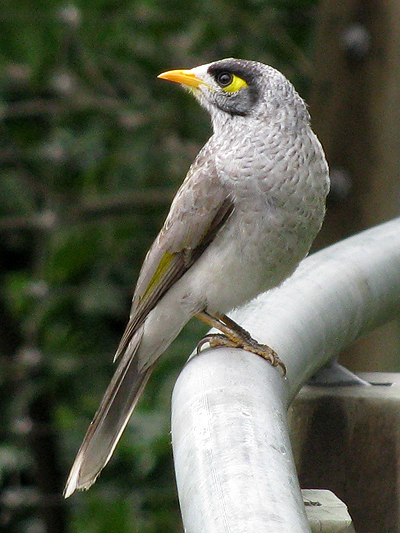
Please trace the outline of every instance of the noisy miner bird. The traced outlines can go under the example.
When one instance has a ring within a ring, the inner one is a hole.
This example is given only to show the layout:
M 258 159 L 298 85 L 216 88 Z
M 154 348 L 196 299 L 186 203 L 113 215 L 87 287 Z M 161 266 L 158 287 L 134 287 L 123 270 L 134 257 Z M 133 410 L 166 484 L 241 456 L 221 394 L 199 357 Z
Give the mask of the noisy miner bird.
M 266 358 L 274 365 L 285 367 L 273 350 L 256 342 L 247 332 L 226 316 L 227 312 L 280 283 L 293 273 L 299 262 L 307 253 L 323 221 L 328 190 L 328 168 L 321 145 L 310 127 L 307 106 L 289 81 L 274 68 L 258 62 L 229 58 L 187 70 L 174 70 L 163 73 L 158 77 L 182 84 L 211 115 L 213 134 L 197 156 L 173 201 L 164 225 L 145 258 L 133 297 L 130 319 L 115 356 L 119 364 L 97 412 L 87 432 L 70 473 L 65 490 L 66 498 L 77 489 L 89 489 L 109 460 L 158 359 L 194 315 L 223 333 L 206 337 L 211 346 L 225 345 L 243 348 Z

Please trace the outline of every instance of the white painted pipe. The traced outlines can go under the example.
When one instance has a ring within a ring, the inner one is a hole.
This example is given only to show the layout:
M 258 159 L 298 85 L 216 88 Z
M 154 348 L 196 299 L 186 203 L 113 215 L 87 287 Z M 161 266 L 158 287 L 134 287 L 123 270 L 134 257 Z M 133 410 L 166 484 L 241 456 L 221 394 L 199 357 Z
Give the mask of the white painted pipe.
M 286 408 L 305 381 L 339 351 L 365 333 L 400 314 L 400 219 L 396 219 L 334 245 L 305 259 L 293 276 L 277 289 L 264 294 L 230 316 L 251 332 L 258 341 L 267 344 L 276 351 L 287 367 L 287 376 L 283 381 L 279 371 L 260 358 L 241 350 L 221 348 L 205 351 L 190 360 L 181 373 L 175 386 L 172 402 L 172 436 L 177 482 L 185 533 L 309 533 L 294 466 L 286 421 Z

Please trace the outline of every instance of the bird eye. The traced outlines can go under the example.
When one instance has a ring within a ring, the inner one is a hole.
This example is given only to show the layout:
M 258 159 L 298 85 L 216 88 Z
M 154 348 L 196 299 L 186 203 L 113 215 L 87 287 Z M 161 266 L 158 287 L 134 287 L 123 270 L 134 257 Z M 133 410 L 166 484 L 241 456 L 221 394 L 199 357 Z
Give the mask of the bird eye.
M 218 84 L 225 92 L 230 93 L 234 93 L 238 91 L 244 87 L 248 87 L 247 82 L 241 78 L 229 72 L 224 71 L 217 74 L 215 79 Z
M 222 72 L 217 75 L 216 80 L 219 86 L 223 88 L 228 86 L 232 81 L 233 80 L 233 76 L 231 73 L 227 72 Z

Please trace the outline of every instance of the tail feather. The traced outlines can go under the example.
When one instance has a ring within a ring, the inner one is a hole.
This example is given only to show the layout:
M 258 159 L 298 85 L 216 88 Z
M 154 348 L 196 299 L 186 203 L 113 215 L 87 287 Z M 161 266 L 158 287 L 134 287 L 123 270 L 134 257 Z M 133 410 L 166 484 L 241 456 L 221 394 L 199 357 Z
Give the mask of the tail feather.
M 150 376 L 153 366 L 144 370 L 138 368 L 138 361 L 134 356 L 140 344 L 142 333 L 141 328 L 137 333 L 123 356 L 109 385 L 94 418 L 89 427 L 70 472 L 63 496 L 68 497 L 77 489 L 88 489 L 96 480 L 101 471 L 109 460 L 130 418 L 138 400 Z

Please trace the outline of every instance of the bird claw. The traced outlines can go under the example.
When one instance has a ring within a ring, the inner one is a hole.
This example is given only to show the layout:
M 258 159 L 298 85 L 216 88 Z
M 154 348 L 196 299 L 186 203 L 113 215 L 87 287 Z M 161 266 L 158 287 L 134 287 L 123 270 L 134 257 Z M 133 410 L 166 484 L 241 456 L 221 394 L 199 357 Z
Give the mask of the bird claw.
M 276 352 L 266 345 L 260 344 L 249 335 L 244 338 L 231 339 L 224 334 L 215 333 L 207 335 L 197 344 L 197 355 L 205 344 L 209 344 L 210 348 L 220 347 L 221 346 L 226 347 L 241 348 L 257 355 L 270 362 L 272 366 L 276 367 L 278 366 L 282 369 L 283 377 L 286 375 L 286 367 L 279 357 Z

